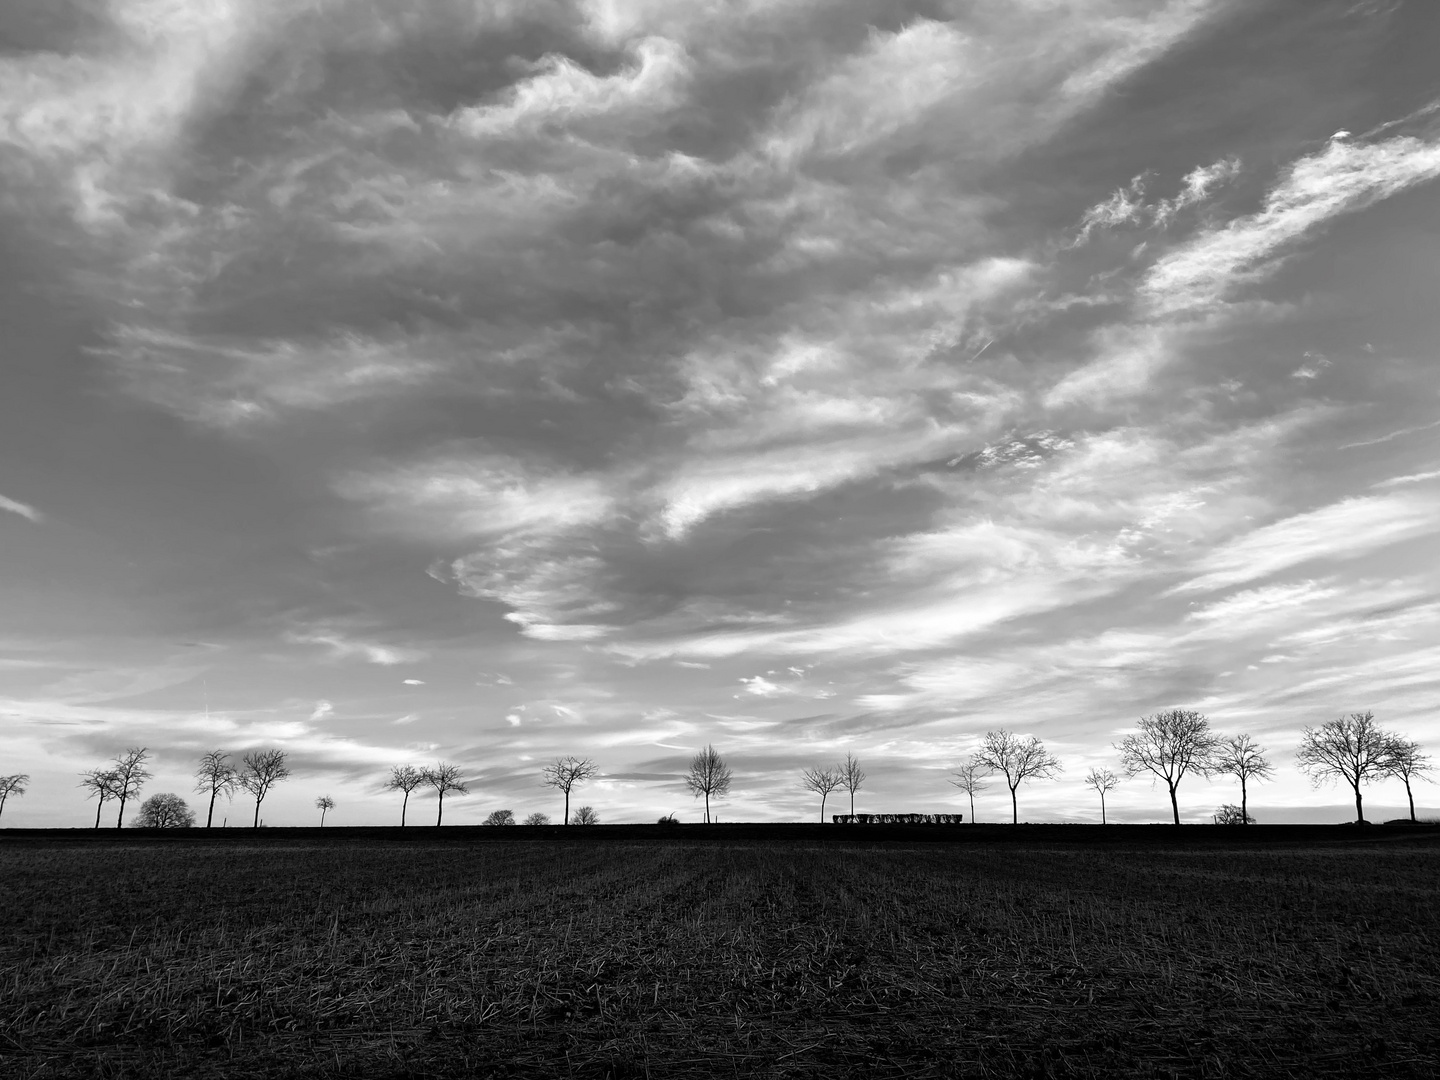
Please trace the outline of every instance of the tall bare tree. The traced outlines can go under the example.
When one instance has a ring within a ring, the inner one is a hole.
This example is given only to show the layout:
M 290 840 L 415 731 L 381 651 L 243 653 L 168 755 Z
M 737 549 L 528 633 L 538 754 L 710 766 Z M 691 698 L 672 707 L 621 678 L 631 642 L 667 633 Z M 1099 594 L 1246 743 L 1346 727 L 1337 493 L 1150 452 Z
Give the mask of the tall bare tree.
M 1102 805 L 1102 825 L 1107 824 L 1105 802 L 1105 795 L 1119 785 L 1120 778 L 1110 770 L 1096 767 L 1091 769 L 1085 778 L 1085 783 L 1095 789 L 1099 795 Z
M 820 814 L 820 823 L 824 822 L 824 809 L 826 800 L 831 792 L 844 785 L 841 773 L 836 769 L 805 769 L 802 774 L 802 784 L 808 790 L 821 795 L 822 803 Z
M 1005 729 L 988 731 L 974 758 L 984 767 L 1004 775 L 1012 797 L 1012 824 L 1018 824 L 1018 803 L 1016 791 L 1020 783 L 1029 778 L 1051 778 L 1062 769 L 1058 759 L 1048 752 L 1040 740 L 1033 736 L 1025 740 Z
M 842 786 L 850 793 L 850 815 L 854 815 L 854 800 L 855 794 L 862 786 L 867 777 L 866 773 L 861 769 L 860 763 L 848 752 L 845 762 L 838 768 Z
M 1208 777 L 1214 770 L 1214 760 L 1220 746 L 1220 738 L 1211 731 L 1207 717 L 1199 712 L 1177 708 L 1160 712 L 1140 720 L 1137 731 L 1127 736 L 1117 748 L 1121 754 L 1121 762 L 1130 777 L 1147 770 L 1166 782 L 1172 807 L 1173 823 L 1179 825 L 1177 789 L 1186 774 L 1194 771 Z
M 973 756 L 960 769 L 956 770 L 948 782 L 965 792 L 969 798 L 971 824 L 975 823 L 974 796 L 986 787 L 985 778 L 989 773 L 988 767 L 979 761 L 977 757 Z
M 1224 741 L 1217 751 L 1213 761 L 1214 773 L 1234 776 L 1240 781 L 1242 790 L 1239 823 L 1248 824 L 1252 820 L 1248 814 L 1248 782 L 1252 780 L 1267 780 L 1273 776 L 1273 766 L 1265 756 L 1265 750 L 1249 734 L 1240 734 Z
M 411 765 L 392 766 L 391 775 L 386 784 L 386 790 L 400 790 L 405 794 L 402 803 L 402 827 L 405 827 L 408 799 L 411 793 L 422 784 L 426 782 L 422 771 Z
M 570 824 L 569 800 L 572 788 L 586 781 L 596 775 L 598 768 L 591 760 L 568 756 L 560 758 L 543 770 L 545 785 L 553 787 L 563 792 L 565 797 L 565 814 L 562 824 Z
M 1305 727 L 1297 758 L 1300 769 L 1309 775 L 1314 785 L 1343 778 L 1354 792 L 1358 822 L 1364 823 L 1361 785 L 1387 776 L 1390 765 L 1390 753 L 1394 737 L 1376 724 L 1373 712 L 1353 713 L 1325 723 L 1319 728 Z
M 97 810 L 94 828 L 98 829 L 104 802 L 115 797 L 117 778 L 113 770 L 93 769 L 83 775 L 79 786 L 86 789 L 97 798 Z
M 206 828 L 210 828 L 213 820 L 213 810 L 217 796 L 224 794 L 229 800 L 239 785 L 238 773 L 229 762 L 230 755 L 226 751 L 214 750 L 203 754 L 195 774 L 197 781 L 195 789 L 197 793 L 208 794 L 209 807 L 207 813 Z
M 705 822 L 710 823 L 710 799 L 723 797 L 728 794 L 732 778 L 730 770 L 712 744 L 703 749 L 691 759 L 685 781 L 687 787 L 697 799 L 703 795 L 705 802 Z
M 6 776 L 0 776 L 0 814 L 3 814 L 4 804 L 11 795 L 18 797 L 25 795 L 27 789 L 26 785 L 30 779 L 29 774 L 13 774 Z
M 260 808 L 264 798 L 275 785 L 288 778 L 291 774 L 286 762 L 286 752 L 279 749 L 255 751 L 242 757 L 242 766 L 238 771 L 238 784 L 255 797 L 255 807 L 253 827 L 258 828 Z
M 329 809 L 335 808 L 335 801 L 329 794 L 316 798 L 315 806 L 322 811 L 321 823 L 320 827 L 324 828 L 325 817 Z
M 468 794 L 468 785 L 460 779 L 460 770 L 459 766 L 442 762 L 433 767 L 428 767 L 421 770 L 423 782 L 433 787 L 437 793 L 437 828 L 441 825 L 443 814 L 443 801 L 446 794 L 453 791 L 461 795 Z
M 1411 822 L 1416 821 L 1413 795 L 1411 785 L 1413 779 L 1423 778 L 1429 775 L 1432 767 L 1430 757 L 1422 753 L 1419 744 L 1399 736 L 1392 736 L 1388 752 L 1389 760 L 1386 770 L 1387 775 L 1402 779 L 1407 793 Z M 1 806 L 4 799 L 0 799 Z
M 152 775 L 145 766 L 150 755 L 146 748 L 135 748 L 131 747 L 116 757 L 114 767 L 111 771 L 115 777 L 112 795 L 119 803 L 116 828 L 122 828 L 125 805 L 129 799 L 138 795 L 144 784 Z

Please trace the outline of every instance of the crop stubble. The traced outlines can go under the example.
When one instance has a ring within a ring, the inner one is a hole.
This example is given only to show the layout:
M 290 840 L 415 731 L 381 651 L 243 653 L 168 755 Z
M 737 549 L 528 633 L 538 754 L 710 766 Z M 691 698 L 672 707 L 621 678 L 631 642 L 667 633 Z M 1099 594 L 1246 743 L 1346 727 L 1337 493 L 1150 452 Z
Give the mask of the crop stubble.
M 419 839 L 402 844 L 98 845 L 0 849 L 6 897 L 0 912 L 0 1071 L 19 1077 L 205 1075 L 697 1077 L 701 1076 L 1440 1076 L 1440 918 L 1434 905 L 1440 857 L 1434 844 L 1215 849 L 751 843 L 515 843 L 472 846 Z

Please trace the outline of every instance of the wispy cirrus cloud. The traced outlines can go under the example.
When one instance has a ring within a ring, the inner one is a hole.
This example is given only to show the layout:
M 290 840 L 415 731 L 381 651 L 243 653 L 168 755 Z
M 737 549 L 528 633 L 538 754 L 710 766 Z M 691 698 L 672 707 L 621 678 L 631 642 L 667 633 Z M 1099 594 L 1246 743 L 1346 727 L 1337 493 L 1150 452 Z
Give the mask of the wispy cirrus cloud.
M 0 509 L 23 517 L 35 524 L 41 524 L 44 520 L 44 515 L 34 506 L 0 495 Z

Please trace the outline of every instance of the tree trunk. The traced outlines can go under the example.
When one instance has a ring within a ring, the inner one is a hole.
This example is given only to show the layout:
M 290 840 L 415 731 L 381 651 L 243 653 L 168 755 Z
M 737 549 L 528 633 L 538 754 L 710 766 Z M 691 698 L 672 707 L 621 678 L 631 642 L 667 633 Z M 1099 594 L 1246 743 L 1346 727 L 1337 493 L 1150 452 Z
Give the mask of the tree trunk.
M 1172 803 L 1173 822 L 1177 827 L 1180 823 L 1178 811 L 1178 803 L 1175 786 L 1169 786 L 1170 799 Z
M 406 812 L 408 805 L 408 797 L 410 793 L 409 791 L 404 791 L 404 798 L 402 802 L 402 829 L 405 825 L 406 821 Z
M 824 814 L 824 810 L 826 799 L 825 795 L 822 793 L 822 806 L 820 814 L 820 823 L 824 823 L 825 819 Z
M 1241 824 L 1249 824 L 1246 783 L 1245 779 L 1242 775 L 1241 779 L 1242 787 L 1242 819 Z
M 212 786 L 212 791 L 207 814 L 207 819 L 206 828 L 211 828 L 213 817 L 213 811 L 216 795 L 216 789 Z
M 443 813 L 443 791 L 438 793 L 437 816 L 437 827 L 441 826 L 441 821 Z
M 1107 824 L 1105 806 L 1105 796 L 1103 792 L 1101 792 L 1102 810 L 1102 826 Z
M 850 792 L 850 812 L 852 819 L 854 815 L 854 791 L 853 788 Z
M 1356 799 L 1357 817 L 1357 823 L 1364 823 L 1362 804 L 1362 799 L 1358 780 L 1354 786 Z
M 708 789 L 705 793 L 705 822 L 710 823 L 709 796 Z
M 324 827 L 324 822 L 325 818 L 326 810 L 322 808 L 322 819 L 320 825 L 321 829 Z
M 119 799 L 120 804 L 117 819 L 116 828 L 121 829 L 123 825 L 123 813 L 127 799 L 123 794 Z
M 1016 787 L 1011 787 L 1012 801 L 1012 824 L 1018 824 L 1018 804 L 1016 794 Z
M 969 803 L 971 811 L 971 824 L 975 824 L 975 815 L 973 805 L 973 795 L 969 795 Z
M 570 793 L 568 788 L 564 789 L 565 803 L 564 817 L 563 824 L 567 825 L 570 823 L 569 818 L 568 804 L 569 800 L 569 795 Z
M 1411 823 L 1416 823 L 1416 819 L 1412 792 L 1409 778 L 1406 775 L 1403 779 L 1407 793 L 1407 798 L 1409 803 L 1410 819 Z
M 258 818 L 260 806 L 262 800 L 261 797 L 257 796 L 256 801 L 252 828 L 258 828 L 259 821 Z
M 97 805 L 97 812 L 94 827 L 98 830 L 100 823 L 101 814 L 103 807 L 103 798 L 101 798 Z

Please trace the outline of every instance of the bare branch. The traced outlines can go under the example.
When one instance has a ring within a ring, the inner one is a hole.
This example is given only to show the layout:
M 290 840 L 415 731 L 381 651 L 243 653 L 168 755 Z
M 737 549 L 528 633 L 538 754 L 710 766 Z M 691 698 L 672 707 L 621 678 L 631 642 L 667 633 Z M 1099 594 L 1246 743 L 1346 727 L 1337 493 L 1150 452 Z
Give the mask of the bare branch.
M 1033 735 L 1026 741 L 1005 729 L 987 732 L 980 748 L 976 751 L 975 759 L 981 766 L 1004 775 L 1012 797 L 1012 823 L 1018 823 L 1018 808 L 1015 792 L 1020 783 L 1029 778 L 1051 778 L 1062 769 L 1058 759 L 1048 752 L 1041 741 Z
M 1306 726 L 1296 757 L 1300 769 L 1309 775 L 1314 785 L 1344 779 L 1354 792 L 1358 822 L 1364 822 L 1361 785 L 1389 775 L 1395 737 L 1376 725 L 1373 712 L 1353 713 L 1328 722 L 1317 729 Z
M 1130 777 L 1147 770 L 1166 782 L 1171 801 L 1174 825 L 1180 825 L 1176 790 L 1187 772 L 1196 772 L 1209 777 L 1215 770 L 1215 759 L 1220 747 L 1220 738 L 1210 730 L 1208 719 L 1199 712 L 1177 708 L 1156 713 L 1139 721 L 1137 732 L 1127 735 L 1119 746 L 1121 762 Z
M 694 797 L 705 797 L 706 823 L 710 820 L 709 804 L 711 797 L 719 798 L 728 794 L 732 778 L 730 770 L 712 744 L 696 754 L 691 760 L 685 782 Z

